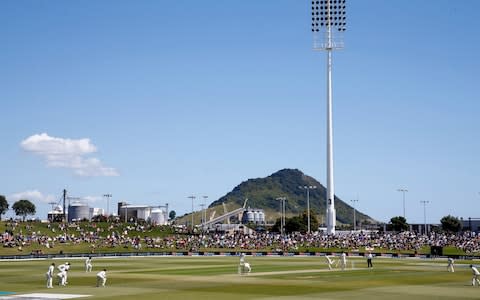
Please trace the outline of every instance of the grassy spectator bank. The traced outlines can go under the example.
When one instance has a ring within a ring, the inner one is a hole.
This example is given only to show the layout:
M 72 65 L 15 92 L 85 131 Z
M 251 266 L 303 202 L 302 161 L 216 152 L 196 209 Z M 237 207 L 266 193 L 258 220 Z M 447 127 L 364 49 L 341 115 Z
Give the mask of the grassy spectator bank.
M 204 235 L 187 233 L 169 226 L 152 227 L 146 224 L 98 222 L 71 223 L 73 224 L 30 222 L 0 221 L 1 243 L 0 256 L 17 255 L 65 255 L 77 253 L 99 255 L 107 253 L 175 253 L 210 252 L 214 253 L 231 252 L 270 253 L 333 253 L 344 252 L 361 254 L 371 251 L 377 254 L 406 255 L 429 255 L 431 245 L 439 245 L 443 247 L 443 255 L 462 256 L 478 256 L 480 237 L 466 234 L 453 234 L 433 233 L 427 236 L 413 233 L 360 233 L 341 235 L 331 237 L 320 235 L 290 234 L 283 237 L 274 233 L 259 233 L 249 236 L 238 234 L 211 233 Z

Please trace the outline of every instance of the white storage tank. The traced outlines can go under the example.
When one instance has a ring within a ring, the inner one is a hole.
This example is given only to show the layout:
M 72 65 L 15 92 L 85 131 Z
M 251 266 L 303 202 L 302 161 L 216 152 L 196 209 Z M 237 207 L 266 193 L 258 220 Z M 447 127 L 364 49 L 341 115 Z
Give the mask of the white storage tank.
M 150 215 L 151 208 L 147 206 L 138 206 L 137 209 L 137 217 L 138 219 L 149 220 L 147 219 L 151 216 Z
M 254 222 L 254 215 L 253 211 L 249 210 L 248 212 L 247 210 L 247 217 L 246 219 L 247 223 Z
M 165 225 L 166 223 L 165 216 L 164 212 L 160 209 L 154 209 L 151 211 L 150 218 L 151 222 L 156 225 Z
M 254 219 L 254 223 L 259 223 L 259 213 L 258 211 L 254 211 L 253 213 Z
M 258 223 L 260 224 L 264 224 L 265 222 L 265 214 L 263 210 L 260 210 L 258 213 Z
M 68 221 L 70 222 L 74 221 L 78 221 L 86 219 L 86 220 L 90 220 L 90 211 L 89 207 L 85 203 L 79 202 L 75 202 L 71 204 L 70 204 L 68 208 Z

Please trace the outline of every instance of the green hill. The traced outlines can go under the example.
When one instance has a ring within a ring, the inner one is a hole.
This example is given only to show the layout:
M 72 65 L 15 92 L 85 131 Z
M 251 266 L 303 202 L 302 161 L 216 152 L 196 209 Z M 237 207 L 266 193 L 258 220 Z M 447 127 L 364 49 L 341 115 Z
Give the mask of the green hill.
M 267 177 L 263 178 L 250 179 L 241 183 L 230 192 L 216 201 L 210 204 L 209 209 L 218 209 L 224 202 L 229 208 L 242 206 L 246 198 L 248 198 L 248 202 L 247 206 L 253 208 L 264 209 L 268 221 L 272 221 L 279 217 L 280 203 L 276 198 L 281 197 L 287 197 L 286 206 L 286 212 L 287 216 L 297 215 L 306 210 L 307 206 L 306 191 L 299 186 L 315 186 L 318 188 L 310 190 L 310 206 L 321 224 L 323 224 L 326 207 L 326 189 L 320 182 L 296 169 L 283 169 Z M 353 224 L 353 208 L 337 197 L 335 195 L 335 205 L 337 222 L 345 224 Z M 356 214 L 357 222 L 377 222 L 367 215 L 357 211 Z

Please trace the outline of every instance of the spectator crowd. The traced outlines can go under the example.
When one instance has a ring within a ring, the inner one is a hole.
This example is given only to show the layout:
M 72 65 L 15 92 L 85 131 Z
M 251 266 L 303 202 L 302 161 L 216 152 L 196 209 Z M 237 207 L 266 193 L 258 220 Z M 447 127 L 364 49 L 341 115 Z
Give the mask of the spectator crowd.
M 46 249 L 53 248 L 60 244 L 88 244 L 92 252 L 101 247 L 121 247 L 139 250 L 143 248 L 163 249 L 167 251 L 197 251 L 209 249 L 219 249 L 237 251 L 298 251 L 298 249 L 338 249 L 348 251 L 359 249 L 382 249 L 390 251 L 417 251 L 426 246 L 454 247 L 467 253 L 480 253 L 480 234 L 469 232 L 454 233 L 436 232 L 421 234 L 414 232 L 342 232 L 335 235 L 328 235 L 320 233 L 294 233 L 282 235 L 278 233 L 264 232 L 255 232 L 251 234 L 215 232 L 200 234 L 175 233 L 161 236 L 153 233 L 151 225 L 111 223 L 106 227 L 99 227 L 96 223 L 80 224 L 73 223 L 67 225 L 60 223 L 52 223 L 47 225 L 45 233 L 35 229 L 27 223 L 12 221 L 6 224 L 6 229 L 0 236 L 0 243 L 5 247 L 16 247 L 20 250 L 29 245 L 37 245 Z

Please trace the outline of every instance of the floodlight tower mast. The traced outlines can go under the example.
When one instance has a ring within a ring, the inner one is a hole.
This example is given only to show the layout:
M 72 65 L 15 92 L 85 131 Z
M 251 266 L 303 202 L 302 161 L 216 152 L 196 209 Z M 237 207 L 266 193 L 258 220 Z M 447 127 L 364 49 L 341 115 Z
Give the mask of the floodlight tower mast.
M 327 234 L 335 234 L 336 214 L 334 204 L 334 198 L 335 194 L 334 189 L 333 154 L 333 131 L 332 108 L 332 51 L 343 48 L 343 33 L 346 28 L 345 0 L 312 0 L 312 30 L 314 38 L 313 50 L 325 50 L 327 54 L 327 131 L 327 203 L 326 216 Z

